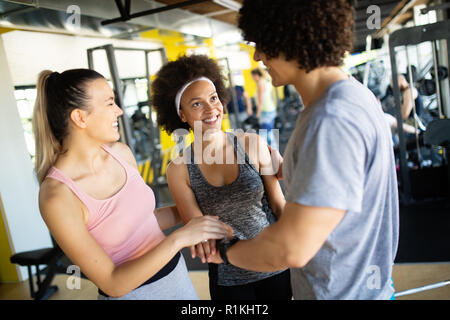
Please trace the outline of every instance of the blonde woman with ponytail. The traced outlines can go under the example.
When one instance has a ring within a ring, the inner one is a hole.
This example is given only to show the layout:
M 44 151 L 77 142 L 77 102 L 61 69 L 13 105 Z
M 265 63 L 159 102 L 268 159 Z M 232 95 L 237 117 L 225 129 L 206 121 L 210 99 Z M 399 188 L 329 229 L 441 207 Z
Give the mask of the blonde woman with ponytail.
M 209 239 L 219 239 L 232 236 L 231 228 L 214 217 L 204 217 L 192 220 L 166 237 L 161 231 L 182 221 L 175 206 L 155 209 L 155 201 L 153 193 L 140 176 L 134 156 L 128 146 L 119 142 L 118 118 L 124 113 L 114 102 L 114 93 L 103 76 L 93 70 L 83 69 L 72 69 L 62 73 L 47 71 L 40 72 L 37 85 L 37 96 L 33 119 L 33 126 L 36 142 L 36 171 L 40 185 L 39 202 L 41 214 L 53 237 L 68 257 L 99 289 L 99 299 L 198 299 L 197 295 L 189 278 L 184 260 L 179 251 L 184 247 L 192 246 Z

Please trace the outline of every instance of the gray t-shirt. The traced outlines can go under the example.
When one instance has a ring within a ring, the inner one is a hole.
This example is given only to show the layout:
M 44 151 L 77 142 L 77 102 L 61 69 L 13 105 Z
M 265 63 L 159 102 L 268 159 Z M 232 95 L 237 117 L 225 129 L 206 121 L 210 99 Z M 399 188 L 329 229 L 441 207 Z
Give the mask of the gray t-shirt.
M 284 155 L 283 174 L 285 180 L 286 200 L 308 206 L 327 207 L 345 210 L 345 216 L 329 236 L 322 247 L 304 268 L 291 269 L 294 299 L 390 299 L 393 293 L 392 280 L 392 268 L 398 245 L 398 203 L 397 182 L 391 135 L 380 105 L 369 90 L 353 78 L 333 83 L 315 102 L 303 110 L 300 114 Z

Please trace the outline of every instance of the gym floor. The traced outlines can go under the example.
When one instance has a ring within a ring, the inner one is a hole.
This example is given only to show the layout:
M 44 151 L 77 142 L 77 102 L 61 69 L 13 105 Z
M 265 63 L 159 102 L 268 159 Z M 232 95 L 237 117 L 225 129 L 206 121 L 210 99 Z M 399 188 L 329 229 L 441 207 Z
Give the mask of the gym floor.
M 450 279 L 450 263 L 429 263 L 425 264 L 398 264 L 394 265 L 393 275 L 394 283 L 397 292 L 414 288 L 446 280 Z M 58 291 L 49 300 L 97 300 L 97 287 L 90 281 L 85 279 L 81 279 L 80 289 L 75 289 L 71 290 L 67 288 L 66 283 L 69 275 L 63 275 L 59 274 L 54 277 L 53 284 L 58 286 Z M 0 284 L 0 300 L 30 300 L 28 280 L 19 283 L 11 284 L 4 283 Z M 398 300 L 450 300 L 450 286 L 439 288 L 410 295 L 399 297 Z M 210 299 L 208 283 L 208 275 L 207 271 L 190 271 L 189 274 L 201 301 Z

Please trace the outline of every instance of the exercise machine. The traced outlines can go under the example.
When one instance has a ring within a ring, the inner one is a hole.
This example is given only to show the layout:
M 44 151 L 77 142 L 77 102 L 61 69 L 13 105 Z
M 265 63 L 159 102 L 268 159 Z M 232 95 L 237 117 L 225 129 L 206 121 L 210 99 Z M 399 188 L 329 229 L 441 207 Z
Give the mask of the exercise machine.
M 400 91 L 398 81 L 398 74 L 396 56 L 396 47 L 404 47 L 406 51 L 409 79 L 407 79 L 411 88 L 414 88 L 414 82 L 408 50 L 410 46 L 417 45 L 424 42 L 431 42 L 433 51 L 434 68 L 435 74 L 438 74 L 437 47 L 436 41 L 446 40 L 450 40 L 450 20 L 445 20 L 436 23 L 397 30 L 390 35 L 389 42 L 389 50 L 391 63 L 392 75 L 393 91 L 396 108 L 396 113 L 399 141 L 399 190 L 401 202 L 406 204 L 411 203 L 415 200 L 413 194 L 417 194 L 414 189 L 418 187 L 418 184 L 412 185 L 410 181 L 421 175 L 421 162 L 422 158 L 420 144 L 420 138 L 417 130 L 419 125 L 417 119 L 417 114 L 413 103 L 414 122 L 416 130 L 415 140 L 418 160 L 418 168 L 411 171 L 408 165 L 407 148 L 407 144 L 403 127 L 404 121 L 402 117 Z M 436 76 L 435 81 L 439 118 L 445 119 L 446 117 L 442 103 L 440 78 Z M 447 180 L 444 184 L 448 187 L 448 182 L 447 176 L 442 177 L 439 173 L 435 178 Z M 445 162 L 444 166 L 448 167 L 448 157 Z M 430 172 L 435 170 L 426 168 Z M 445 148 L 442 145 L 437 147 Z M 447 195 L 449 191 L 444 191 Z M 440 191 L 435 194 L 439 195 Z
M 108 66 L 116 98 L 117 105 L 125 111 L 124 92 L 124 79 L 120 79 L 116 56 L 116 51 L 135 52 L 140 52 L 145 60 L 145 78 L 147 82 L 147 99 L 139 107 L 146 104 L 148 107 L 148 114 L 144 116 L 148 117 L 148 140 L 150 157 L 142 162 L 150 161 L 153 172 L 151 183 L 152 190 L 154 191 L 156 204 L 157 208 L 160 201 L 160 187 L 167 184 L 161 180 L 161 149 L 159 129 L 152 114 L 151 91 L 150 59 L 149 55 L 154 52 L 159 53 L 163 64 L 167 62 L 167 58 L 165 48 L 148 49 L 117 47 L 110 44 L 88 49 L 87 48 L 88 65 L 90 69 L 94 69 L 94 51 L 104 51 L 108 62 Z M 133 152 L 135 156 L 137 156 L 135 131 L 133 129 L 133 124 L 129 116 L 124 112 L 123 116 L 119 118 L 119 127 L 122 141 L 128 145 Z M 150 181 L 146 180 L 147 184 Z

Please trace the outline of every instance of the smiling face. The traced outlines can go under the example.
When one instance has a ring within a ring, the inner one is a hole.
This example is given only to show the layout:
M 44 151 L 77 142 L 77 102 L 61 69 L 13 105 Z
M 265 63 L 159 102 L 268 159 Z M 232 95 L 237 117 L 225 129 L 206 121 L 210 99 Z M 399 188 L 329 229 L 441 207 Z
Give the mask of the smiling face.
M 201 121 L 202 127 L 202 133 L 208 130 L 221 130 L 221 124 L 223 116 L 223 106 L 213 85 L 206 81 L 199 80 L 193 83 L 185 90 L 181 98 L 180 117 L 182 121 L 188 123 L 191 128 L 194 128 L 194 123 L 197 121 Z
M 114 142 L 118 140 L 120 137 L 118 125 L 118 119 L 123 113 L 122 109 L 115 104 L 113 91 L 105 79 L 98 79 L 89 83 L 87 90 L 87 94 L 91 97 L 88 108 L 89 112 L 86 118 L 86 123 L 85 132 L 91 137 L 104 143 Z

